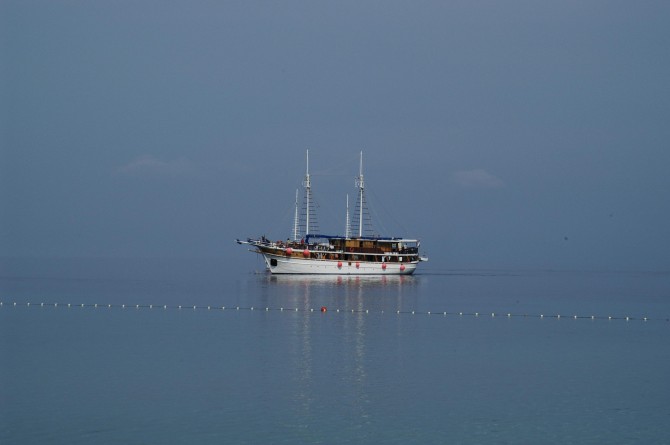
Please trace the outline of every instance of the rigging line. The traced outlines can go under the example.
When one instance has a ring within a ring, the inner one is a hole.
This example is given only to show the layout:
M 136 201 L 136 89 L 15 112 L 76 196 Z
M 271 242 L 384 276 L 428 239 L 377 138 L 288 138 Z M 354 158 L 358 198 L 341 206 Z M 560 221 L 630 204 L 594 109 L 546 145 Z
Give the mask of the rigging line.
M 292 229 L 293 225 L 295 208 L 295 202 L 293 202 L 287 207 L 286 207 L 283 215 L 280 220 L 281 225 L 283 226 L 286 221 L 286 227 L 290 227 L 291 229 L 290 233 L 294 232 L 293 231 Z M 287 223 L 291 220 L 291 224 Z
M 409 235 L 406 227 L 395 217 L 394 218 L 394 213 L 390 212 L 384 205 L 383 199 L 379 198 L 374 191 L 374 187 L 372 188 L 366 185 L 366 189 L 369 190 L 374 199 L 375 205 L 379 205 L 383 211 L 388 215 L 390 221 L 395 225 L 399 227 L 402 232 L 402 236 L 407 236 Z M 376 212 L 376 208 L 373 208 L 368 202 L 368 206 L 370 207 L 371 212 L 375 213 L 375 218 L 381 221 L 384 219 L 380 219 Z M 385 233 L 390 236 L 396 236 L 390 232 Z M 386 231 L 386 227 L 382 227 L 385 231 Z
M 355 176 L 352 174 L 358 171 L 358 154 L 356 153 L 351 156 L 338 156 L 338 158 L 343 160 L 337 164 L 327 163 L 328 167 L 317 170 L 311 174 L 315 176 Z
M 333 205 L 319 208 L 320 216 L 322 216 L 322 220 L 326 222 L 326 223 L 331 222 L 336 222 L 341 220 L 341 216 L 336 216 L 333 212 Z M 336 230 L 330 227 L 334 224 L 332 223 L 327 227 L 321 227 L 325 233 L 339 233 L 341 229 L 340 230 Z M 344 208 L 344 204 L 340 207 Z M 337 224 L 336 227 L 340 227 Z

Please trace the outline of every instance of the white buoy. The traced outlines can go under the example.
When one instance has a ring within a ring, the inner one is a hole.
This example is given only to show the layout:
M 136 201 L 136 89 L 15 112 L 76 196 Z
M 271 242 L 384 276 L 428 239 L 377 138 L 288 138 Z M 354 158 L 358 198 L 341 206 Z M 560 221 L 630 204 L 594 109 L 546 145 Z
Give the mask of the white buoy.
M 150 303 L 149 308 L 152 309 L 153 307 L 152 303 L 151 305 Z
M 495 317 L 495 313 L 491 313 L 491 316 L 494 317 Z
M 511 317 L 511 313 L 509 313 L 507 314 L 508 318 Z

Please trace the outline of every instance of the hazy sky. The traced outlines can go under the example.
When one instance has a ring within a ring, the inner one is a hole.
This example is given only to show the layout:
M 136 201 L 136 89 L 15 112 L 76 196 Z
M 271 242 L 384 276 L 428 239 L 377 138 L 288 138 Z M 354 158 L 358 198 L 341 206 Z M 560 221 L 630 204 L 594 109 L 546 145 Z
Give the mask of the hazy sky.
M 335 2 L 115 1 L 1 1 L 0 116 L 0 256 L 67 257 L 236 257 L 255 265 L 255 258 L 233 240 L 264 234 L 277 239 L 289 236 L 295 190 L 303 176 L 305 151 L 308 147 L 322 231 L 343 233 L 346 193 L 353 195 L 358 153 L 364 149 L 366 178 L 372 207 L 393 234 L 421 238 L 431 269 L 505 267 L 669 270 L 670 256 L 670 1 L 339 1 Z

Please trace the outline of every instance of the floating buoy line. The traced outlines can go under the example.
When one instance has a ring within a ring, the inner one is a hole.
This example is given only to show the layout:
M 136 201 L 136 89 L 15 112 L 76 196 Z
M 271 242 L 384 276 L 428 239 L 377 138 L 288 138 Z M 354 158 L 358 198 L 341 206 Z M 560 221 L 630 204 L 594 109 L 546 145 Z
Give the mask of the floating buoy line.
M 634 317 L 630 316 L 575 315 L 555 314 L 533 314 L 504 312 L 466 312 L 399 310 L 392 311 L 360 309 L 345 309 L 339 308 L 332 310 L 324 306 L 317 308 L 260 307 L 252 306 L 248 307 L 236 306 L 168 305 L 142 304 L 104 304 L 82 303 L 78 304 L 66 303 L 52 303 L 13 302 L 9 303 L 0 301 L 0 308 L 11 307 L 26 307 L 81 308 L 131 309 L 194 310 L 221 311 L 256 311 L 301 312 L 308 313 L 317 312 L 324 313 L 328 312 L 343 313 L 374 314 L 418 315 L 452 317 L 489 317 L 553 319 L 612 320 L 635 321 L 664 321 L 669 322 L 670 318 L 655 318 L 643 316 Z

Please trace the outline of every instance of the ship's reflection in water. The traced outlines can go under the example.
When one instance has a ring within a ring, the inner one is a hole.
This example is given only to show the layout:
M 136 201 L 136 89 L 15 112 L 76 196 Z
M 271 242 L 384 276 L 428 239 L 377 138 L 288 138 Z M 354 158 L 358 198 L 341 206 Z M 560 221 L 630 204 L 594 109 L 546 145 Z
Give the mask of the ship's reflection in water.
M 397 337 L 401 332 L 402 317 L 395 312 L 409 306 L 414 307 L 421 281 L 421 277 L 407 276 L 332 276 L 265 275 L 260 277 L 265 307 L 282 308 L 290 312 L 284 320 L 288 325 L 286 345 L 289 351 L 286 360 L 294 387 L 292 406 L 296 419 L 314 419 L 329 414 L 322 411 L 323 407 L 333 403 L 347 408 L 348 424 L 362 430 L 373 421 L 369 407 L 375 405 L 381 382 L 369 376 L 369 370 L 379 366 L 377 362 L 397 357 Z M 321 307 L 327 307 L 326 313 L 321 313 Z
M 381 312 L 402 310 L 403 306 L 414 306 L 420 278 L 408 275 L 368 276 L 292 275 L 273 275 L 269 274 L 262 277 L 267 283 L 266 290 L 269 294 L 267 304 L 282 302 L 287 307 L 293 307 L 303 310 L 318 309 L 323 306 L 327 306 L 328 310 Z

